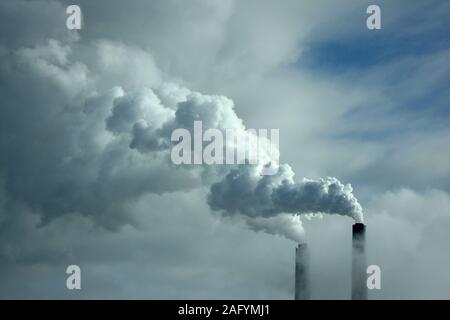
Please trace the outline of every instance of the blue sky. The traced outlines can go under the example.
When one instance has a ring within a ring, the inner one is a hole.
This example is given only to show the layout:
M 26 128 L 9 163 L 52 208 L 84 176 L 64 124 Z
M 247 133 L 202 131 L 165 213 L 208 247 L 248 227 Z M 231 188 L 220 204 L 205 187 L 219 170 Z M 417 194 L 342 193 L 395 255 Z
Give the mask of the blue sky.
M 390 149 L 389 154 L 397 154 L 412 157 L 403 148 L 403 141 L 419 137 L 418 144 L 428 136 L 432 137 L 441 136 L 444 141 L 448 140 L 448 131 L 450 120 L 450 70 L 449 65 L 450 35 L 450 24 L 443 15 L 449 5 L 442 2 L 436 1 L 406 9 L 409 15 L 403 15 L 396 11 L 387 11 L 381 2 L 383 26 L 381 30 L 363 30 L 347 33 L 340 37 L 336 36 L 313 38 L 308 42 L 297 61 L 292 66 L 302 72 L 306 71 L 350 83 L 355 88 L 363 87 L 370 90 L 366 98 L 343 114 L 339 131 L 321 133 L 342 142 L 353 140 L 368 144 L 381 144 Z M 444 181 L 447 177 L 442 180 L 429 181 L 422 185 L 411 183 L 410 188 L 420 188 L 438 186 L 450 191 L 450 184 Z M 393 187 L 403 185 L 405 181 L 394 179 L 387 184 Z M 362 179 L 352 177 L 358 181 L 368 181 L 369 169 Z M 377 179 L 372 178 L 370 183 L 374 184 Z M 384 160 L 389 161 L 389 156 Z

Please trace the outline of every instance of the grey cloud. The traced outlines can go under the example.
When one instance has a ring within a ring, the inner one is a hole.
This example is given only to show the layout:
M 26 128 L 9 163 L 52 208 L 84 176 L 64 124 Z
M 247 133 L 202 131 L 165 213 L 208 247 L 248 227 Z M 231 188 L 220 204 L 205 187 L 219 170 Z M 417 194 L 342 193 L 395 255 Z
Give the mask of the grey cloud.
M 65 8 L 60 1 L 44 0 L 22 1 L 9 0 L 1 1 L 0 8 L 0 19 L 4 26 L 0 31 L 1 46 L 4 46 L 9 49 L 15 49 L 37 43 L 44 43 L 50 38 L 67 41 L 74 41 L 79 39 L 78 35 L 60 26 L 65 26 L 66 19 Z
M 125 138 L 116 138 L 107 131 L 105 121 L 111 112 L 114 102 L 125 94 L 119 86 L 101 93 L 96 92 L 96 82 L 86 64 L 73 59 L 73 48 L 51 39 L 47 44 L 28 48 L 21 48 L 11 52 L 2 61 L 2 80 L 5 97 L 5 103 L 1 110 L 2 133 L 1 148 L 6 157 L 2 158 L 7 193 L 16 201 L 22 201 L 43 214 L 43 223 L 62 214 L 79 213 L 91 216 L 100 224 L 110 227 L 129 221 L 121 208 L 128 200 L 148 192 L 160 193 L 171 190 L 189 188 L 196 185 L 197 180 L 192 174 L 170 169 L 165 161 L 146 158 L 129 148 L 129 141 Z M 28 95 L 21 97 L 18 93 L 23 85 L 29 87 Z M 152 119 L 156 114 L 148 114 Z M 164 183 L 154 183 L 160 180 Z

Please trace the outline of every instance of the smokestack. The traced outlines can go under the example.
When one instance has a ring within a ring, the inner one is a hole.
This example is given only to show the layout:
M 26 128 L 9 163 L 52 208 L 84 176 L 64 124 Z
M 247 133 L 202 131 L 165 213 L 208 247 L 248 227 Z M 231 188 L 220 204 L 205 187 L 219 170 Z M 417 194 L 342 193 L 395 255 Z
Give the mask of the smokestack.
M 366 280 L 366 268 L 365 237 L 366 226 L 362 223 L 355 223 L 352 228 L 352 300 L 367 300 L 368 296 Z
M 309 269 L 309 251 L 306 243 L 299 243 L 296 248 L 295 265 L 295 294 L 294 296 L 295 300 L 305 300 L 310 299 L 310 292 Z

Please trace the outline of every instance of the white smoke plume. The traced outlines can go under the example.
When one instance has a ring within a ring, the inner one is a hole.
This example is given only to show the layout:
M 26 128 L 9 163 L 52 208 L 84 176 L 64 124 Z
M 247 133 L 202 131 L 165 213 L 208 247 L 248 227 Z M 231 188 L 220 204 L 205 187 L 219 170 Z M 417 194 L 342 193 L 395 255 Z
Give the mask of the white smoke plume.
M 337 214 L 351 217 L 357 222 L 363 222 L 362 208 L 353 194 L 352 186 L 342 184 L 338 179 L 330 177 L 324 179 L 295 181 L 293 171 L 289 165 L 283 163 L 275 175 L 260 175 L 264 165 L 271 161 L 270 156 L 274 154 L 264 149 L 263 162 L 256 165 L 201 166 L 204 183 L 212 183 L 208 200 L 210 207 L 225 214 L 239 214 L 244 216 L 247 223 L 251 228 L 273 234 L 279 234 L 296 241 L 300 240 L 304 232 L 299 217 L 286 218 L 286 214 L 299 214 L 316 213 Z M 130 146 L 144 153 L 166 150 L 172 145 L 169 139 L 170 132 L 176 128 L 184 128 L 192 132 L 194 120 L 201 120 L 205 129 L 216 128 L 226 134 L 226 130 L 232 128 L 238 130 L 242 136 L 253 134 L 246 131 L 242 121 L 235 113 L 233 102 L 226 97 L 205 95 L 172 85 L 164 85 L 164 95 L 179 98 L 170 108 L 163 105 L 162 100 L 152 91 L 148 89 L 135 96 L 125 96 L 116 100 L 112 115 L 107 121 L 108 127 L 114 132 L 131 132 L 132 138 Z M 226 148 L 236 148 L 238 142 L 226 141 Z
M 170 140 L 173 130 L 183 128 L 193 133 L 194 121 L 202 120 L 203 130 L 212 128 L 220 130 L 225 137 L 227 129 L 234 129 L 243 139 L 225 141 L 225 147 L 234 149 L 254 133 L 247 130 L 242 121 L 235 113 L 233 101 L 227 97 L 202 94 L 172 83 L 162 83 L 157 72 L 154 79 L 143 86 L 129 88 L 118 86 L 112 88 L 92 75 L 92 68 L 101 68 L 104 64 L 89 65 L 81 61 L 72 61 L 71 47 L 53 40 L 44 45 L 2 53 L 2 80 L 17 78 L 17 83 L 28 81 L 30 98 L 5 94 L 4 105 L 0 110 L 0 153 L 10 155 L 2 161 L 6 179 L 7 191 L 11 197 L 28 205 L 41 213 L 43 224 L 60 215 L 76 212 L 92 217 L 97 224 L 112 228 L 125 223 L 130 223 L 126 208 L 126 204 L 147 193 L 162 193 L 195 188 L 201 185 L 211 186 L 208 201 L 211 208 L 227 215 L 241 214 L 252 229 L 281 235 L 298 242 L 303 232 L 298 214 L 321 213 L 345 215 L 362 222 L 362 210 L 349 185 L 344 185 L 334 178 L 295 181 L 293 172 L 289 165 L 281 164 L 276 175 L 261 176 L 264 165 L 272 162 L 274 156 L 278 157 L 280 150 L 258 150 L 261 161 L 258 165 L 243 164 L 231 165 L 189 165 L 175 166 L 170 159 L 170 152 L 174 143 Z M 95 56 L 94 61 L 104 61 L 104 46 L 126 52 L 118 57 L 133 55 L 147 65 L 153 65 L 153 60 L 142 52 L 111 43 L 99 42 L 92 49 L 88 47 L 83 49 Z M 52 83 L 58 94 L 49 99 L 47 82 Z M 41 119 L 37 123 L 27 119 Z M 17 132 L 11 139 L 9 132 Z
M 285 214 L 279 214 L 279 215 L 271 217 L 266 218 L 262 217 L 252 217 L 254 218 L 247 217 L 245 220 L 250 229 L 257 231 L 262 231 L 274 235 L 282 235 L 287 238 L 298 243 L 303 243 L 305 235 L 304 234 L 304 229 L 299 215 Z
M 255 168 L 244 167 L 239 170 L 231 170 L 227 176 L 221 181 L 212 185 L 209 200 L 210 206 L 216 210 L 222 209 L 229 213 L 241 213 L 253 217 L 262 216 L 269 217 L 284 213 L 316 213 L 337 214 L 351 217 L 357 222 L 363 222 L 362 208 L 353 194 L 351 184 L 344 185 L 338 179 L 330 177 L 324 179 L 314 180 L 304 179 L 298 182 L 294 182 L 294 174 L 290 166 L 283 164 L 275 176 L 259 176 Z

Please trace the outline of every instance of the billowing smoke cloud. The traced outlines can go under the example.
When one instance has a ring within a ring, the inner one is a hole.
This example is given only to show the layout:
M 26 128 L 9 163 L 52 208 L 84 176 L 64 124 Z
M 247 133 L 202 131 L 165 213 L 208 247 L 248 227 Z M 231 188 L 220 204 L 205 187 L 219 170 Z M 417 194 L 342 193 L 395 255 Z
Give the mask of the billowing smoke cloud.
M 212 183 L 208 200 L 210 207 L 226 214 L 240 214 L 251 228 L 273 234 L 280 234 L 298 242 L 303 232 L 299 216 L 287 218 L 285 214 L 322 213 L 343 215 L 351 217 L 357 222 L 363 222 L 362 208 L 353 194 L 352 186 L 342 184 L 338 179 L 329 177 L 325 179 L 313 180 L 304 179 L 298 182 L 294 181 L 294 173 L 288 164 L 281 165 L 276 175 L 261 175 L 262 167 L 271 161 L 270 156 L 274 154 L 264 149 L 263 162 L 255 165 L 201 166 L 204 183 Z M 234 128 L 245 137 L 254 133 L 246 131 L 242 121 L 235 113 L 233 102 L 226 97 L 205 95 L 170 84 L 163 86 L 160 95 L 172 97 L 172 107 L 165 106 L 154 91 L 147 89 L 136 95 L 129 95 L 116 99 L 111 117 L 107 120 L 108 128 L 117 133 L 123 132 L 132 135 L 130 148 L 135 148 L 145 154 L 151 152 L 159 152 L 167 150 L 171 145 L 169 138 L 172 131 L 177 128 L 184 128 L 192 132 L 194 120 L 202 120 L 204 129 L 217 128 L 226 136 L 226 129 Z M 238 144 L 227 139 L 225 148 L 237 148 Z
M 286 164 L 281 166 L 277 174 L 273 176 L 260 176 L 253 170 L 246 168 L 242 170 L 233 170 L 221 181 L 212 186 L 209 202 L 212 208 L 217 210 L 222 209 L 229 213 L 242 213 L 251 217 L 271 217 L 283 213 L 318 213 L 337 214 L 351 217 L 357 222 L 363 222 L 362 208 L 352 193 L 352 187 L 348 185 L 343 185 L 338 179 L 329 177 L 325 179 L 314 180 L 304 179 L 298 183 L 293 180 L 294 174 L 291 168 Z
M 261 231 L 265 232 L 269 234 L 278 235 L 282 235 L 285 237 L 298 243 L 302 243 L 304 240 L 304 229 L 299 215 L 285 214 L 280 214 L 273 217 L 266 218 L 262 217 L 245 218 L 245 220 L 250 229 L 257 231 Z
M 219 166 L 203 166 L 199 169 L 203 172 L 204 183 L 212 183 L 208 203 L 213 210 L 219 210 L 226 214 L 241 214 L 252 228 L 263 230 L 269 233 L 283 235 L 296 241 L 302 233 L 301 223 L 294 223 L 292 219 L 287 219 L 283 214 L 319 213 L 336 214 L 350 217 L 359 222 L 363 221 L 362 208 L 352 193 L 352 186 L 343 184 L 336 178 L 313 180 L 304 179 L 299 182 L 294 182 L 294 173 L 288 164 L 281 165 L 276 175 L 261 175 L 264 165 L 271 161 L 272 154 L 268 146 L 263 155 L 263 161 L 257 165 L 229 165 L 223 168 Z M 226 136 L 226 129 L 234 128 L 244 137 L 254 133 L 246 131 L 242 121 L 235 113 L 233 102 L 226 97 L 205 95 L 172 85 L 163 85 L 163 95 L 178 98 L 171 108 L 164 105 L 155 92 L 149 89 L 144 90 L 136 95 L 132 94 L 116 99 L 111 117 L 107 120 L 108 128 L 116 133 L 127 133 L 131 135 L 131 148 L 135 148 L 143 153 L 166 151 L 172 145 L 169 139 L 172 131 L 177 128 L 184 128 L 192 132 L 194 120 L 202 120 L 204 129 L 217 128 Z M 238 148 L 238 143 L 227 139 L 225 148 Z M 238 139 L 239 142 L 247 139 Z M 272 143 L 271 148 L 275 147 Z
M 312 180 L 304 178 L 301 182 L 293 183 L 284 180 L 282 185 L 274 190 L 272 197 L 275 206 L 279 211 L 290 212 L 300 212 L 337 214 L 352 217 L 357 222 L 363 223 L 363 219 L 362 208 L 353 194 L 353 190 L 350 184 L 344 185 L 337 178 L 328 177 L 324 179 Z
M 116 87 L 104 89 L 99 80 L 92 76 L 91 69 L 107 65 L 105 55 L 117 46 L 121 54 L 115 55 L 118 60 L 134 54 L 134 60 L 154 67 L 152 58 L 141 51 L 108 42 L 99 42 L 90 47 L 79 48 L 94 61 L 98 61 L 95 67 L 82 61 L 72 61 L 72 46 L 52 40 L 45 45 L 2 52 L 2 81 L 8 83 L 7 79 L 18 78 L 16 83 L 28 83 L 32 100 L 15 96 L 15 88 L 10 88 L 5 97 L 5 106 L 1 110 L 1 153 L 9 155 L 2 162 L 5 172 L 5 188 L 13 199 L 24 203 L 41 213 L 43 224 L 56 216 L 75 212 L 92 217 L 97 224 L 111 228 L 133 221 L 126 213 L 126 204 L 147 193 L 161 193 L 193 188 L 203 185 L 211 186 L 208 202 L 211 208 L 228 215 L 240 215 L 252 229 L 285 236 L 298 242 L 303 232 L 299 216 L 292 215 L 306 213 L 322 213 L 346 215 L 360 222 L 362 218 L 361 207 L 354 196 L 350 185 L 344 185 L 334 178 L 296 181 L 289 165 L 283 163 L 275 175 L 267 176 L 261 175 L 264 166 L 272 162 L 279 153 L 270 143 L 267 149 L 259 150 L 261 162 L 255 165 L 189 165 L 175 166 L 169 158 L 173 143 L 170 138 L 174 129 L 183 128 L 193 133 L 194 121 L 202 120 L 204 131 L 212 128 L 220 130 L 226 136 L 226 129 L 234 129 L 243 139 L 226 139 L 225 148 L 235 149 L 254 135 L 235 113 L 233 101 L 227 97 L 201 94 L 173 83 L 161 83 L 158 70 L 151 80 L 135 88 Z M 58 93 L 50 96 L 45 83 L 50 83 Z M 113 70 L 109 70 L 108 79 L 114 81 Z M 32 118 L 39 122 L 27 121 Z
M 288 213 L 297 214 L 318 213 L 337 214 L 351 217 L 357 222 L 363 222 L 362 208 L 353 194 L 351 185 L 344 185 L 338 179 L 329 177 L 325 179 L 314 180 L 304 179 L 299 182 L 294 182 L 294 174 L 289 165 L 284 164 L 280 166 L 278 173 L 273 176 L 260 176 L 256 168 L 243 167 L 230 171 L 223 180 L 212 185 L 208 201 L 211 207 L 216 210 L 223 210 L 229 214 L 239 213 L 251 217 L 246 219 L 247 223 L 255 229 L 260 229 L 273 234 L 280 234 L 298 242 L 302 242 L 301 237 L 304 233 L 301 222 L 294 223 L 299 230 L 292 232 L 293 225 L 288 224 L 284 214 Z M 250 218 L 257 220 L 252 222 Z M 277 217 L 281 218 L 277 221 Z

